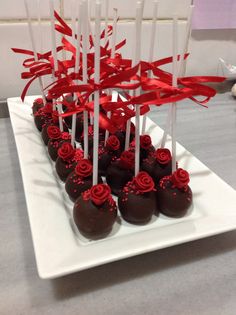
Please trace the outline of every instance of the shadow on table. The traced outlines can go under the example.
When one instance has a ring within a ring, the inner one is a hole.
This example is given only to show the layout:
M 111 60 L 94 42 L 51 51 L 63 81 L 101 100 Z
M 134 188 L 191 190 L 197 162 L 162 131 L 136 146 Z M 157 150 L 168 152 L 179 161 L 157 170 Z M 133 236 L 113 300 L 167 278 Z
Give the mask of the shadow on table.
M 236 249 L 236 231 L 232 232 L 226 233 L 217 236 L 204 239 L 149 253 L 123 260 L 115 262 L 77 273 L 62 277 L 51 281 L 55 298 L 59 300 L 69 298 L 105 288 L 110 289 L 114 286 L 135 279 L 144 277 L 150 274 L 164 271 L 170 268 L 176 268 L 179 266 L 187 264 L 231 251 Z

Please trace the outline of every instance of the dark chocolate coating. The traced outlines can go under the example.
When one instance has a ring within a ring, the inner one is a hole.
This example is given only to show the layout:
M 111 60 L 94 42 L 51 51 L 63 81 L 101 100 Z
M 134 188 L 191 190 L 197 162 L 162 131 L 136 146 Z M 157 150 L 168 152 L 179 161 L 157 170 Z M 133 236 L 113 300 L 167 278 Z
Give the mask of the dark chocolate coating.
M 44 106 L 42 103 L 37 103 L 36 100 L 35 100 L 32 107 L 32 113 L 35 114 L 38 110 Z
M 48 124 L 52 122 L 52 116 L 50 115 L 36 115 L 38 116 L 34 116 L 34 121 L 37 128 L 41 133 L 43 127 L 47 124 Z
M 71 141 L 70 139 L 66 140 L 62 139 L 50 139 L 48 143 L 48 151 L 49 155 L 53 161 L 57 161 L 56 160 L 58 156 L 58 150 L 64 142 L 66 142 L 70 143 Z
M 58 157 L 55 165 L 57 173 L 60 179 L 64 182 L 65 182 L 69 174 L 75 169 L 76 163 L 74 160 L 68 161 L 66 161 Z
M 150 156 L 150 157 L 144 160 L 141 165 L 141 170 L 146 171 L 153 179 L 156 186 L 159 184 L 160 179 L 161 179 L 165 176 L 167 176 L 171 174 L 172 172 L 172 163 L 171 159 L 167 164 L 159 164 L 155 157 Z
M 115 132 L 115 137 L 116 135 L 119 140 L 120 142 L 120 147 L 122 151 L 124 150 L 125 146 L 125 144 L 126 132 L 122 130 L 117 130 L 119 131 Z M 130 139 L 129 143 L 131 143 L 133 140 L 135 136 L 134 133 L 131 132 L 130 135 Z
M 133 175 L 134 175 L 132 170 L 130 170 L 124 169 L 120 166 L 119 161 L 115 161 L 115 162 L 110 164 L 110 165 L 107 169 L 106 175 L 106 179 L 107 183 L 110 187 L 112 191 L 115 195 L 118 195 L 125 185 L 132 179 Z
M 123 218 L 127 221 L 133 224 L 146 224 L 151 220 L 152 216 L 157 209 L 156 204 L 156 197 L 154 191 L 144 193 L 140 194 L 130 189 L 128 192 L 124 191 L 120 192 L 118 199 L 118 204 L 120 212 Z
M 91 188 L 93 184 L 92 177 L 92 176 L 84 178 L 81 178 L 83 177 L 77 175 L 75 171 L 71 172 L 73 173 L 70 173 L 66 180 L 65 185 L 65 189 L 72 201 L 75 201 L 81 194 L 83 192 Z M 98 183 L 103 183 L 103 182 L 100 176 L 98 179 Z
M 166 177 L 160 181 L 160 185 L 158 187 L 156 195 L 157 197 L 157 206 L 160 212 L 166 215 L 166 216 L 178 218 L 183 217 L 187 212 L 192 203 L 192 193 L 191 189 L 188 185 L 186 189 L 186 190 L 173 187 L 173 185 L 170 180 Z
M 108 235 L 111 231 L 116 219 L 117 215 L 117 210 L 116 205 L 111 212 L 111 207 L 108 201 L 104 201 L 106 202 L 100 206 L 95 205 L 91 200 L 84 200 L 82 194 L 76 201 L 74 206 L 73 213 L 74 220 L 81 234 L 82 234 L 86 237 L 91 239 L 95 239 L 102 238 Z

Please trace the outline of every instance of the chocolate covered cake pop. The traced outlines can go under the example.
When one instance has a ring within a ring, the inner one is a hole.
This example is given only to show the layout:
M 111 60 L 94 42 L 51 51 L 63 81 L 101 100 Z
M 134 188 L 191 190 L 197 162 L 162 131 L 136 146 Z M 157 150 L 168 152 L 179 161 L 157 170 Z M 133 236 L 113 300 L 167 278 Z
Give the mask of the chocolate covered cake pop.
M 58 156 L 58 150 L 64 142 L 66 142 L 70 143 L 71 141 L 71 137 L 69 133 L 67 132 L 61 132 L 58 126 L 49 126 L 48 130 L 47 131 L 49 137 L 48 148 L 48 152 L 50 156 L 53 161 L 57 161 L 56 160 Z
M 159 183 L 156 195 L 157 195 L 157 203 L 159 211 L 167 216 L 176 218 L 183 217 L 187 212 L 192 203 L 192 193 L 191 189 L 188 185 L 189 181 L 189 176 L 188 172 L 180 168 L 171 175 L 162 178 Z
M 91 188 L 93 184 L 92 179 L 93 166 L 92 166 L 91 162 L 87 159 L 81 159 L 76 166 L 74 171 L 70 173 L 66 180 L 65 187 L 65 189 L 68 194 L 72 200 L 73 201 L 75 201 L 81 194 L 83 192 Z M 102 184 L 102 180 L 100 177 L 98 181 L 98 182 Z
M 94 134 L 93 125 L 89 125 L 88 128 L 88 147 L 89 151 L 93 150 L 93 146 Z M 99 142 L 103 142 L 104 144 L 104 139 L 105 139 L 103 131 L 102 133 L 100 128 L 99 130 Z M 84 149 L 84 132 L 83 132 L 81 137 L 80 138 L 80 142 L 83 149 Z
M 150 136 L 148 135 L 141 135 L 140 138 L 140 163 L 155 151 L 155 149 L 153 145 L 152 146 L 152 141 Z M 135 150 L 135 139 L 130 143 L 130 148 L 128 149 L 134 152 Z
M 159 148 L 152 154 L 146 159 L 145 158 L 141 164 L 141 169 L 146 172 L 152 177 L 154 181 L 156 186 L 157 186 L 161 178 L 165 176 L 170 175 L 172 171 L 172 163 L 171 154 L 169 150 L 165 148 Z
M 105 176 L 108 166 L 113 162 L 117 160 L 121 153 L 120 146 L 120 142 L 118 138 L 114 135 L 112 135 L 108 137 L 105 147 L 103 142 L 100 142 L 98 150 L 98 171 L 100 176 Z M 93 153 L 91 149 L 90 152 L 90 156 L 93 157 Z
M 52 116 L 53 110 L 52 105 L 51 103 L 47 103 L 44 107 L 40 108 L 36 113 L 35 111 L 34 117 L 34 121 L 37 128 L 41 133 L 43 127 L 47 124 L 51 123 L 52 121 Z
M 110 187 L 105 184 L 97 184 L 99 185 L 94 185 L 91 189 L 84 192 L 81 195 L 76 201 L 74 206 L 73 213 L 74 220 L 81 234 L 90 239 L 96 239 L 104 237 L 108 235 L 111 231 L 116 219 L 117 215 L 117 207 L 115 202 L 112 197 Z
M 33 116 L 40 108 L 44 107 L 44 103 L 42 98 L 38 98 L 34 100 L 32 107 L 32 110 Z
M 110 165 L 107 169 L 106 176 L 106 180 L 112 191 L 115 195 L 118 195 L 119 193 L 123 188 L 126 184 L 128 182 L 131 180 L 134 174 L 134 166 L 135 156 L 133 152 L 129 151 L 125 151 L 121 154 L 120 158 L 110 164 Z
M 58 150 L 58 157 L 56 161 L 56 170 L 58 175 L 61 180 L 65 182 L 67 178 L 67 177 L 75 168 L 79 160 L 83 159 L 83 151 L 80 149 L 74 149 L 72 145 L 70 143 L 64 142 Z
M 157 210 L 156 204 L 155 185 L 152 178 L 145 172 L 141 171 L 136 177 L 134 177 L 132 181 L 128 182 L 120 193 L 118 197 L 118 204 L 120 212 L 123 218 L 127 221 L 134 224 L 145 224 L 150 221 L 152 216 Z
M 55 126 L 59 127 L 59 122 L 58 113 L 55 111 L 53 111 L 52 116 L 52 120 L 48 123 L 43 126 L 41 134 L 44 144 L 47 145 L 49 140 L 48 129 L 49 126 Z M 66 124 L 63 121 L 63 130 L 64 132 L 68 132 L 68 128 Z

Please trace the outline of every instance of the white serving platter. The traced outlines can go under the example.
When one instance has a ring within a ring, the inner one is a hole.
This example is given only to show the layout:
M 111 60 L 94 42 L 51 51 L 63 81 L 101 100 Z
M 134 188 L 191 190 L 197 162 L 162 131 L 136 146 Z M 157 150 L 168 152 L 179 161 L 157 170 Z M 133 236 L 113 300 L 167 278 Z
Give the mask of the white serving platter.
M 236 228 L 236 191 L 227 184 L 183 147 L 177 143 L 177 158 L 179 166 L 189 171 L 191 178 L 190 186 L 193 192 L 193 205 L 186 217 L 179 219 L 172 219 L 161 215 L 153 218 L 149 224 L 142 226 L 129 225 L 119 217 L 111 234 L 107 238 L 97 241 L 91 241 L 82 237 L 75 227 L 71 216 L 73 205 L 64 191 L 64 187 L 55 173 L 53 163 L 47 155 L 47 149 L 42 142 L 40 134 L 35 127 L 31 113 L 31 108 L 33 101 L 38 96 L 28 96 L 23 104 L 19 98 L 9 98 L 8 103 L 12 125 L 17 147 L 24 188 L 38 271 L 41 278 L 54 278 L 124 258 L 164 248 L 232 230 Z M 147 119 L 147 128 L 156 146 L 159 144 L 163 131 L 150 120 Z

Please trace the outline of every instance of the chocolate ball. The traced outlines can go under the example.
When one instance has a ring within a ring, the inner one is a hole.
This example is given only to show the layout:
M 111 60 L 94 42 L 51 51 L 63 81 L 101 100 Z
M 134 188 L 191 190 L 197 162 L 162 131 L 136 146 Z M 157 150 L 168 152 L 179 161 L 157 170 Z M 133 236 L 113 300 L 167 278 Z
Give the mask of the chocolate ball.
M 123 189 L 120 193 L 118 197 L 118 204 L 120 212 L 123 218 L 128 222 L 134 224 L 146 224 L 151 220 L 152 216 L 157 209 L 156 204 L 156 197 L 154 191 L 141 193 L 135 190 L 131 182 L 129 182 Z
M 132 179 L 133 175 L 133 170 L 126 169 L 122 168 L 119 161 L 118 160 L 114 162 L 110 164 L 110 165 L 107 169 L 106 176 L 106 180 L 111 189 L 113 194 L 118 195 L 125 185 Z
M 115 223 L 117 215 L 117 208 L 115 202 L 111 204 L 110 200 L 106 200 L 103 204 L 99 206 L 95 204 L 92 200 L 83 197 L 86 192 L 77 199 L 74 206 L 73 213 L 74 220 L 81 234 L 90 239 L 97 239 L 105 237 L 111 232 L 114 223 Z
M 171 180 L 171 176 L 167 176 L 160 180 L 157 190 L 156 194 L 157 198 L 157 206 L 160 212 L 167 216 L 177 218 L 183 217 L 186 214 L 192 203 L 192 194 L 191 187 L 187 186 L 181 189 L 174 186 Z

